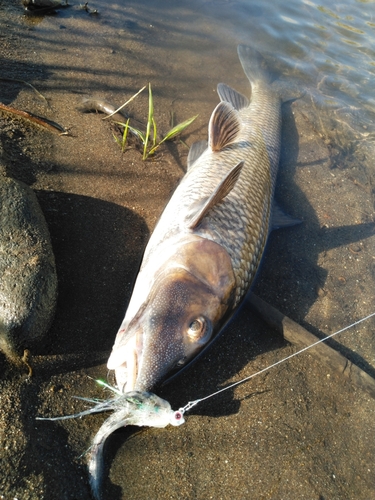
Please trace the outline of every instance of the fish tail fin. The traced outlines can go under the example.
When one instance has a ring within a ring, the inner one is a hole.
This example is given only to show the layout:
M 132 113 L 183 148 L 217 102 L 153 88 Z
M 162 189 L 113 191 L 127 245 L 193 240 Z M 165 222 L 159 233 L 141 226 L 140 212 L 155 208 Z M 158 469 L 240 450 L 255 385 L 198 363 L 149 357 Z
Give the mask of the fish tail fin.
M 293 85 L 290 81 L 287 83 L 279 80 L 273 81 L 273 75 L 269 69 L 264 57 L 256 50 L 251 47 L 244 45 L 238 45 L 237 50 L 240 61 L 244 71 L 249 80 L 252 87 L 261 84 L 266 85 L 270 85 L 274 93 L 279 96 L 282 102 L 287 102 L 301 98 L 307 92 L 300 86 Z
M 257 51 L 251 47 L 244 45 L 238 45 L 237 50 L 240 61 L 244 71 L 249 80 L 251 85 L 259 85 L 260 83 L 271 84 L 271 76 L 269 71 L 265 60 L 261 54 Z

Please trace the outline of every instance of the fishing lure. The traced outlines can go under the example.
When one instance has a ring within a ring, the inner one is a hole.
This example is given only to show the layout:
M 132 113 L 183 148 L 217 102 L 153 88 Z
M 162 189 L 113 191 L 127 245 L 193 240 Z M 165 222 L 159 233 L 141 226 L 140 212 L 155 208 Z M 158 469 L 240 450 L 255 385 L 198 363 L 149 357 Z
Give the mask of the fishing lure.
M 95 499 L 100 500 L 100 487 L 104 468 L 103 457 L 104 444 L 109 435 L 119 428 L 129 425 L 154 427 L 162 428 L 168 425 L 178 426 L 182 425 L 185 421 L 181 410 L 176 411 L 172 410 L 171 405 L 165 400 L 152 393 L 148 392 L 133 391 L 124 393 L 102 381 L 98 380 L 99 384 L 109 389 L 116 394 L 114 398 L 105 400 L 76 397 L 76 398 L 93 404 L 95 406 L 76 414 L 58 417 L 37 417 L 37 420 L 47 420 L 54 421 L 80 417 L 94 413 L 113 410 L 112 416 L 106 419 L 95 436 L 89 449 L 90 455 L 88 466 L 91 488 Z

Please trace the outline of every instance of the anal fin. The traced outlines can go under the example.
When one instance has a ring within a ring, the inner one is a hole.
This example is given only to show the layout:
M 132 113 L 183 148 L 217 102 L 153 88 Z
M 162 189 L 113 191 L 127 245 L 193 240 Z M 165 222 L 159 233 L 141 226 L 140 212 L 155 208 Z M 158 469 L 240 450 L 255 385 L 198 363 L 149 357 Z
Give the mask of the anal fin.
M 214 191 L 211 196 L 209 196 L 194 214 L 189 221 L 188 225 L 189 229 L 194 229 L 201 223 L 203 219 L 212 208 L 219 203 L 228 195 L 235 185 L 239 177 L 245 161 L 241 161 L 226 174 L 221 180 L 219 184 Z
M 302 223 L 302 220 L 293 217 L 285 213 L 278 204 L 274 200 L 272 207 L 271 216 L 270 231 L 281 228 L 290 227 Z

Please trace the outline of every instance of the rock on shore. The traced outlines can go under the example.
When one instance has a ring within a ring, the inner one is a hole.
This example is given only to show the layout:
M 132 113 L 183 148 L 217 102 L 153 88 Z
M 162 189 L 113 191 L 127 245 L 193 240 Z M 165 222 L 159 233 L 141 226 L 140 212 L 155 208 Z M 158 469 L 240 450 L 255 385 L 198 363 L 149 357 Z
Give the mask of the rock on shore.
M 0 348 L 12 363 L 19 364 L 24 350 L 32 347 L 47 331 L 52 321 L 55 309 L 57 296 L 57 277 L 54 257 L 47 225 L 35 194 L 27 185 L 7 177 L 0 176 Z

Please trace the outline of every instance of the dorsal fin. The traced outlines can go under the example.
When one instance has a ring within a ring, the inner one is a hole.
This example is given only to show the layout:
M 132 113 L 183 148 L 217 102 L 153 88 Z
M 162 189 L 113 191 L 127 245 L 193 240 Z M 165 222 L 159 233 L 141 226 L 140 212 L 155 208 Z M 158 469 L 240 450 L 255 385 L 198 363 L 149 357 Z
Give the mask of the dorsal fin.
M 249 106 L 249 101 L 247 97 L 235 90 L 229 86 L 223 83 L 219 83 L 217 87 L 217 91 L 221 101 L 228 102 L 238 111 Z
M 221 180 L 219 184 L 214 191 L 211 196 L 206 199 L 203 204 L 191 218 L 188 225 L 189 229 L 195 229 L 199 225 L 210 209 L 220 202 L 228 195 L 235 185 L 239 177 L 245 161 L 241 161 L 226 174 Z
M 234 141 L 239 132 L 241 127 L 241 123 L 237 112 L 230 103 L 224 102 L 220 102 L 214 110 L 211 116 L 209 124 L 209 145 L 212 151 L 219 151 Z
M 207 148 L 208 144 L 206 140 L 201 140 L 203 141 L 198 141 L 192 144 L 189 150 L 189 151 L 187 159 L 187 169 L 189 170 L 196 161 L 203 153 Z

